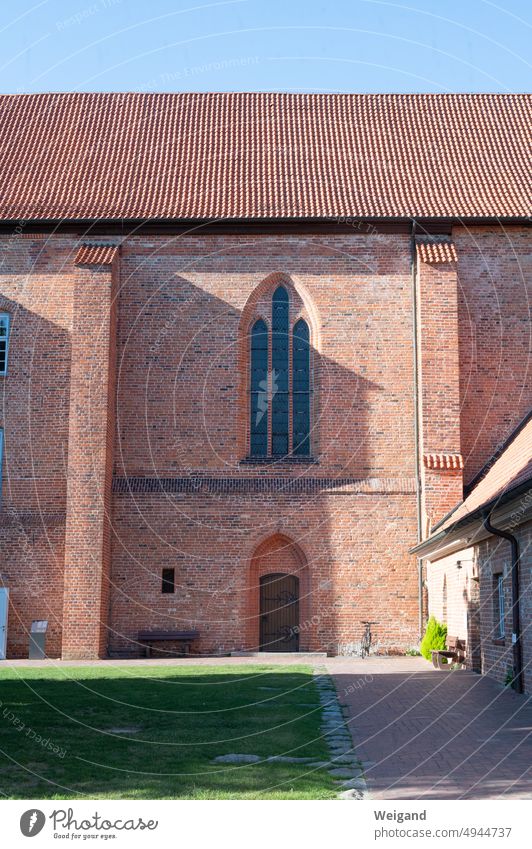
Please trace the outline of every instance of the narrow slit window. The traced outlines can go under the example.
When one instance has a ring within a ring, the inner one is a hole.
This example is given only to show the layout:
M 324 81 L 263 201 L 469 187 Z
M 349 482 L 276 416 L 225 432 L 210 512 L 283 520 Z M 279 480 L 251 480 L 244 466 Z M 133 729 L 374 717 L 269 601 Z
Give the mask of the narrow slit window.
M 310 358 L 309 329 L 307 323 L 301 319 L 294 325 L 293 334 L 292 358 L 293 362 L 292 379 L 293 453 L 298 456 L 308 456 L 310 452 Z
M 170 594 L 175 592 L 175 570 L 172 568 L 166 568 L 162 570 L 162 594 Z
M 250 408 L 250 456 L 265 457 L 268 453 L 268 400 L 269 396 L 268 377 L 268 329 L 264 320 L 260 319 L 254 323 L 251 333 L 251 379 Z
M 286 456 L 289 451 L 289 299 L 287 290 L 281 286 L 274 292 L 272 300 L 272 373 L 271 377 L 272 419 L 272 443 L 271 450 L 273 456 Z
M 0 376 L 5 376 L 7 373 L 8 352 L 9 340 L 10 318 L 7 313 L 0 313 Z

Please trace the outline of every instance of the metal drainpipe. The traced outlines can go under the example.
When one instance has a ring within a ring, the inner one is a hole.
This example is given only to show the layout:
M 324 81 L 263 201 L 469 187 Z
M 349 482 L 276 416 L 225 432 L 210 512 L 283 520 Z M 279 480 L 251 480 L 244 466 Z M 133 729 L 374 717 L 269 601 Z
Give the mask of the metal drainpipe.
M 413 318 L 413 371 L 414 393 L 414 422 L 415 464 L 417 511 L 417 541 L 422 542 L 422 506 L 421 483 L 420 452 L 419 438 L 420 434 L 419 411 L 419 354 L 418 347 L 419 341 L 417 283 L 416 277 L 417 271 L 417 263 L 415 237 L 416 227 L 416 219 L 412 220 L 410 245 L 411 259 L 412 302 Z M 418 620 L 419 640 L 423 638 L 423 587 L 422 558 L 417 557 L 418 577 Z
M 508 532 L 497 528 L 491 524 L 491 511 L 486 511 L 483 515 L 483 526 L 490 533 L 507 540 L 511 546 L 512 610 L 512 637 L 513 659 L 513 679 L 512 686 L 519 693 L 523 693 L 523 672 L 520 621 L 519 563 L 520 558 L 518 541 L 515 536 Z

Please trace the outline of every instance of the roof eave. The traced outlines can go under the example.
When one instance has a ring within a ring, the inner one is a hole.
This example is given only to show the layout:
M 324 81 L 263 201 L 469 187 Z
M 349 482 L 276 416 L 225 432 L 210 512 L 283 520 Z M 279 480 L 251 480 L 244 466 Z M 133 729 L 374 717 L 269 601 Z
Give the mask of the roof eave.
M 459 540 L 468 545 L 478 542 L 489 535 L 483 528 L 482 522 L 484 514 L 496 511 L 498 523 L 502 525 L 515 514 L 512 503 L 525 492 L 530 491 L 532 487 L 532 478 L 529 478 L 517 486 L 481 505 L 475 510 L 463 517 L 448 528 L 437 533 L 410 549 L 410 553 L 424 558 L 441 552 L 443 548 L 450 548 L 454 542 Z M 532 503 L 523 507 L 519 523 L 520 524 L 532 517 Z
M 32 218 L 21 215 L 16 218 L 0 218 L 0 230 L 11 230 L 24 220 L 25 233 L 33 229 L 46 230 L 64 230 L 70 228 L 121 228 L 121 230 L 138 230 L 145 227 L 177 228 L 236 227 L 262 227 L 303 226 L 333 228 L 351 231 L 356 222 L 358 234 L 364 235 L 363 225 L 378 227 L 397 227 L 409 229 L 415 224 L 417 231 L 421 233 L 450 233 L 453 227 L 462 225 L 473 226 L 486 226 L 503 225 L 530 226 L 532 219 L 526 216 L 512 216 L 500 217 L 493 215 L 481 216 L 371 216 L 354 213 L 342 213 L 334 216 L 264 216 L 197 218 L 173 218 L 155 217 L 151 218 L 91 217 Z

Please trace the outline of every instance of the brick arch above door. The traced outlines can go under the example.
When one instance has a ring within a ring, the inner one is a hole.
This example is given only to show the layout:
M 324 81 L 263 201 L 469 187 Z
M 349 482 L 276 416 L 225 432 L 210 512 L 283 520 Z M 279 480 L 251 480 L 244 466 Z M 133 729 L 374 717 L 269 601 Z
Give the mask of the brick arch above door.
M 255 549 L 249 563 L 246 614 L 245 618 L 246 628 L 246 645 L 251 650 L 258 650 L 260 627 L 260 578 L 270 574 L 281 574 L 296 575 L 299 580 L 299 609 L 300 629 L 299 650 L 307 650 L 312 640 L 313 626 L 311 621 L 312 609 L 310 573 L 307 558 L 299 545 L 284 534 L 276 533 L 262 541 Z

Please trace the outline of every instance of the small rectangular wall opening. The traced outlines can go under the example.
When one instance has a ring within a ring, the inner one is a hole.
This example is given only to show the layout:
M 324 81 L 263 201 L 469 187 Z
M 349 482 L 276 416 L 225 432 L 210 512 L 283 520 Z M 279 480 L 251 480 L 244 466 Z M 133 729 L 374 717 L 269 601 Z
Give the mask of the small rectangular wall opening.
M 175 570 L 172 568 L 166 568 L 162 570 L 162 581 L 161 592 L 164 594 L 171 593 L 171 594 L 175 592 Z

